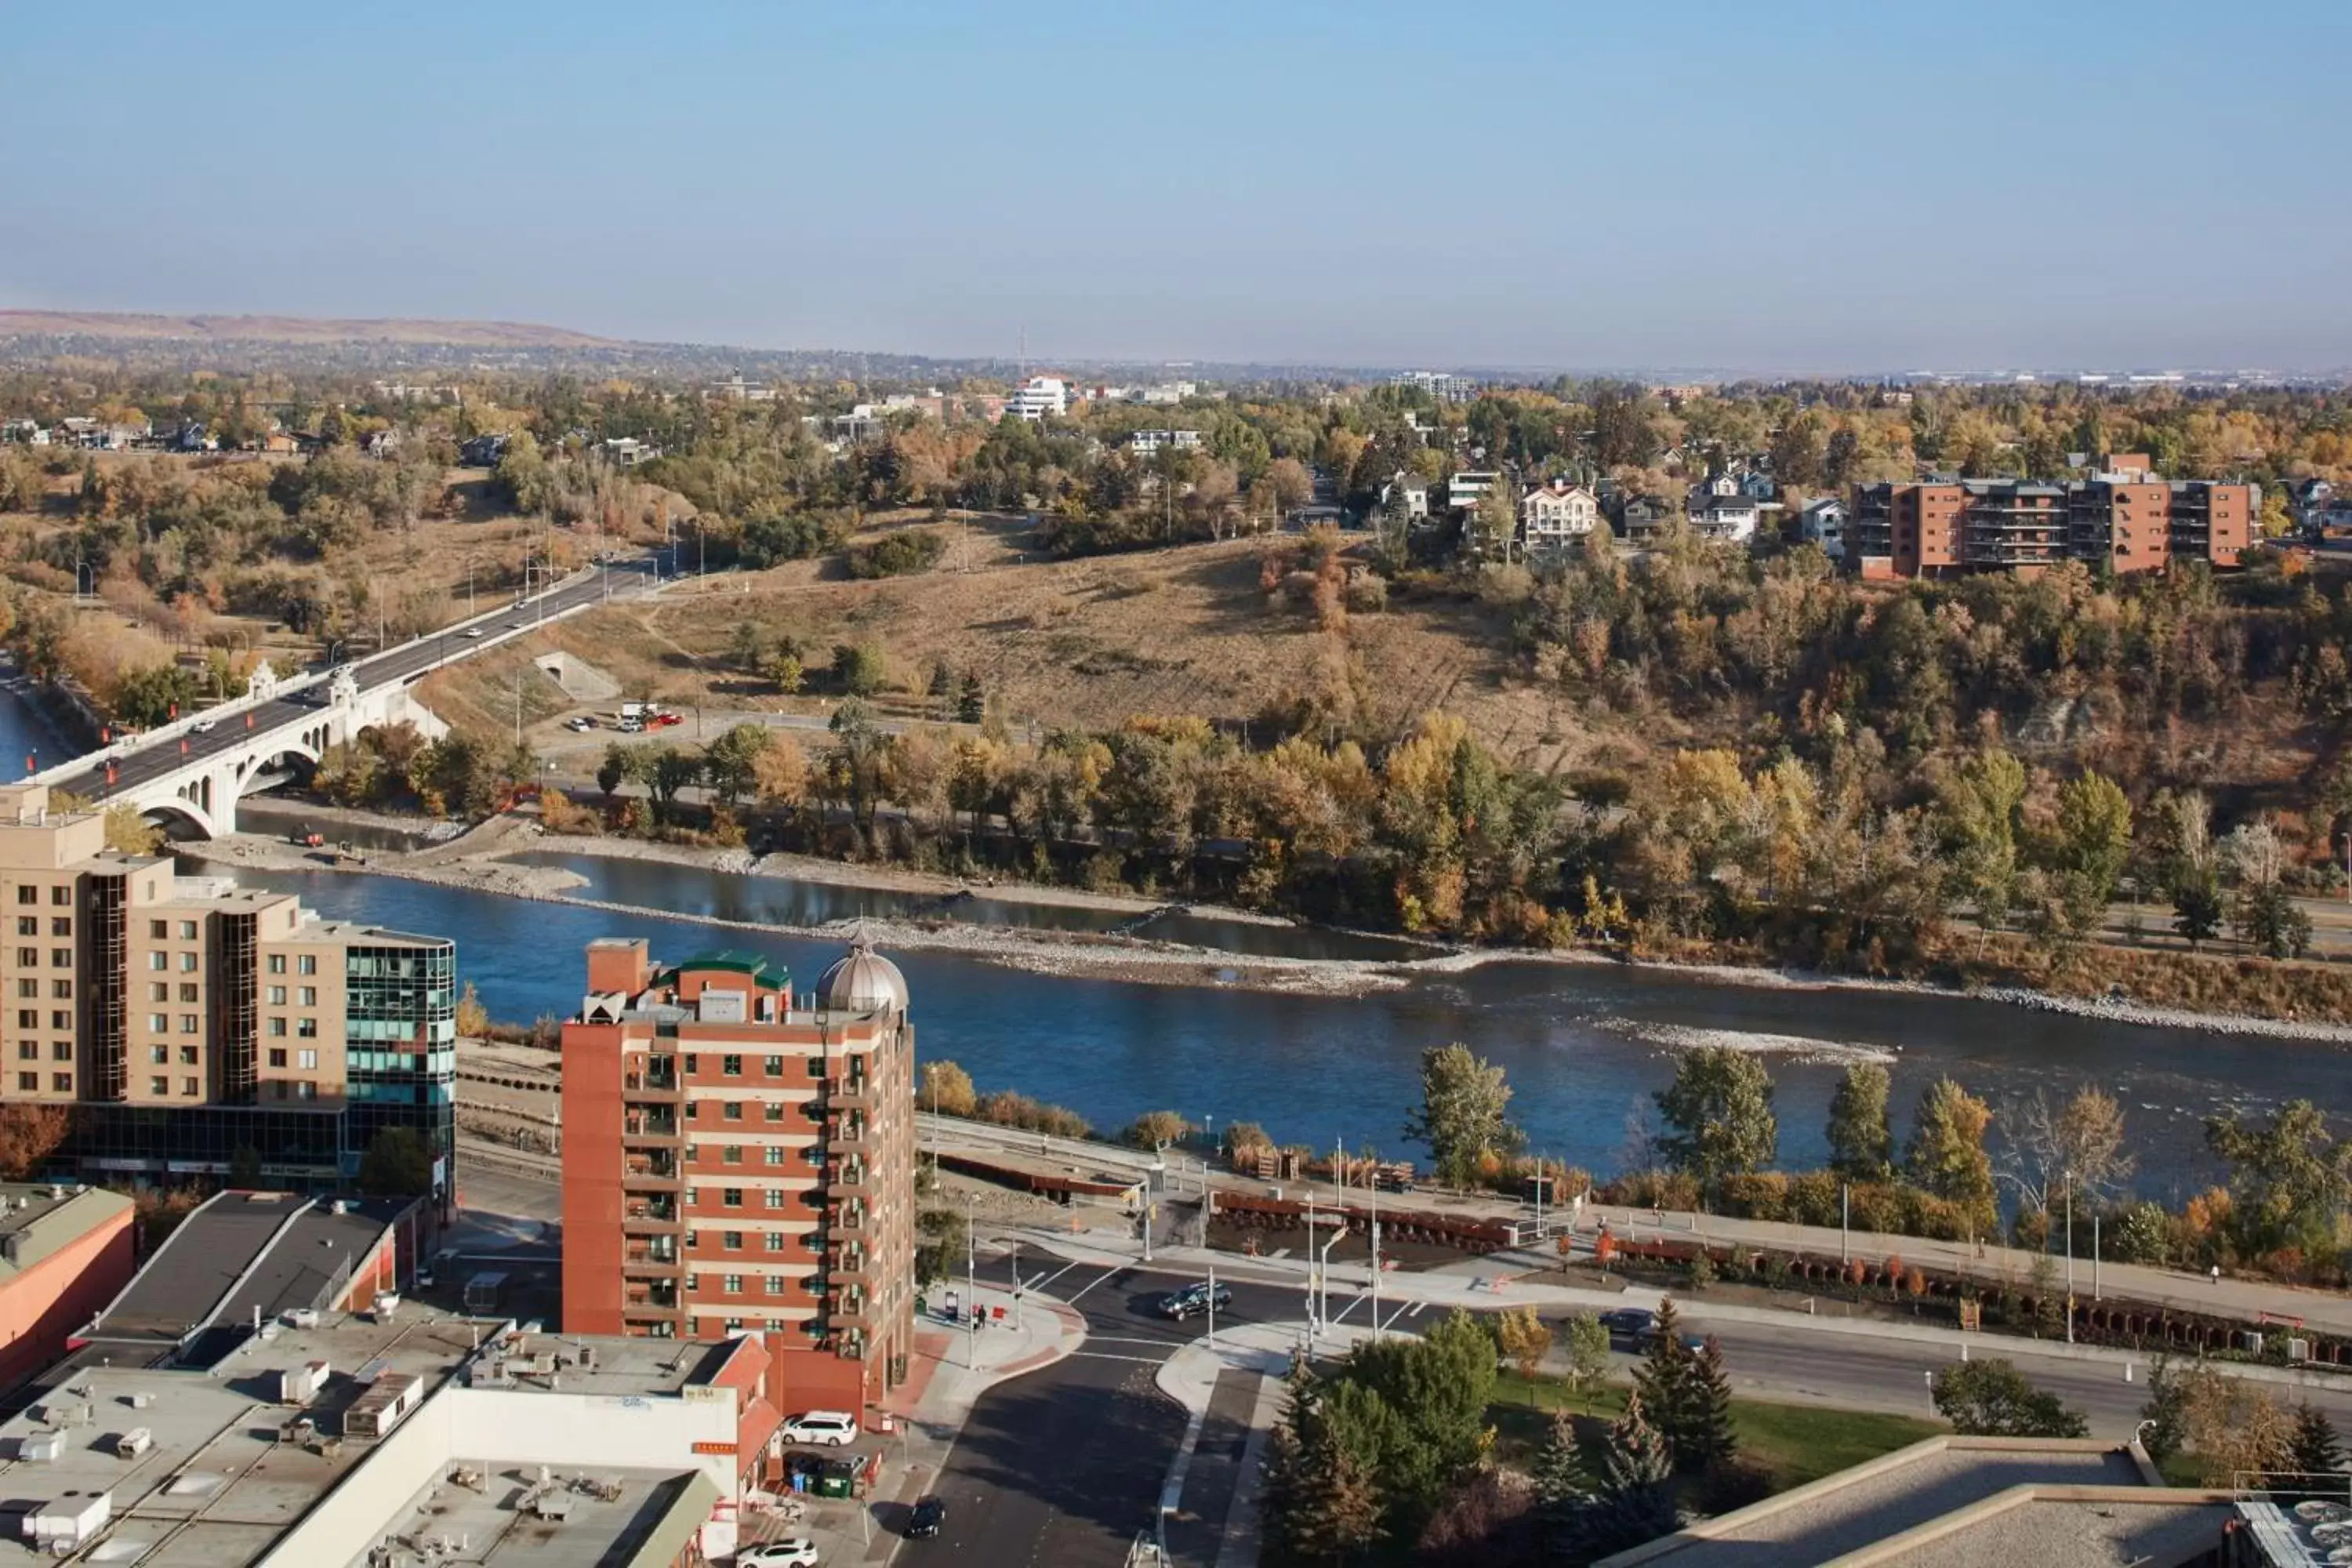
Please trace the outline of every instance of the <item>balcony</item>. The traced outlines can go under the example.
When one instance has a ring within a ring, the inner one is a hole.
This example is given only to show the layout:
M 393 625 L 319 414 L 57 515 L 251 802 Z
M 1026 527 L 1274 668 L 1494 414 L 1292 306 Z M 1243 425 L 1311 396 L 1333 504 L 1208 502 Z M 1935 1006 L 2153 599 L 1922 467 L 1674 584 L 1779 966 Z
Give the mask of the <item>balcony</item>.
M 624 1273 L 667 1272 L 676 1269 L 679 1257 L 679 1250 L 674 1239 L 662 1237 L 646 1245 L 625 1248 L 622 1258 Z
M 653 1100 L 674 1103 L 683 1100 L 683 1091 L 679 1079 L 675 1072 L 647 1072 L 625 1074 L 624 1089 L 625 1100 Z
M 862 1196 L 867 1185 L 867 1173 L 861 1162 L 850 1161 L 845 1163 L 827 1164 L 823 1174 L 828 1201 Z
M 825 1264 L 827 1280 L 835 1288 L 845 1287 L 861 1289 L 868 1283 L 868 1259 L 862 1248 L 847 1248 L 828 1258 Z
M 866 1304 L 862 1293 L 835 1298 L 828 1296 L 824 1310 L 824 1318 L 828 1332 L 852 1331 L 862 1335 L 869 1326 Z
M 867 1124 L 862 1120 L 845 1121 L 829 1134 L 826 1145 L 828 1153 L 835 1156 L 859 1155 L 866 1152 L 869 1142 Z
M 681 1167 L 675 1155 L 664 1151 L 626 1160 L 622 1173 L 624 1188 L 643 1185 L 673 1185 L 679 1180 Z
M 675 1139 L 678 1134 L 679 1121 L 674 1109 L 660 1108 L 641 1112 L 633 1110 L 625 1117 L 624 1137 L 629 1139 Z
M 672 1281 L 658 1280 L 648 1283 L 644 1288 L 626 1290 L 624 1300 L 625 1313 L 655 1312 L 676 1314 L 681 1310 L 677 1285 Z
M 828 1116 L 869 1111 L 873 1107 L 873 1096 L 870 1080 L 860 1078 L 836 1080 L 828 1084 L 822 1101 L 823 1111 Z

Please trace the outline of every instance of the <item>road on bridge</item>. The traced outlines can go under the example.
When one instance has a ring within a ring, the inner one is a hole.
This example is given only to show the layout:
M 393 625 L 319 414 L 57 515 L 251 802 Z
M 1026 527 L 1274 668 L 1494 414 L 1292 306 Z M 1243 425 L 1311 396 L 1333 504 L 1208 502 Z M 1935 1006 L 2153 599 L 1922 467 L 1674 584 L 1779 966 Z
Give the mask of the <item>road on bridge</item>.
M 570 582 L 357 661 L 348 666 L 362 690 L 415 679 L 435 668 L 514 639 L 565 613 L 654 583 L 655 557 L 647 556 L 607 563 Z M 215 728 L 130 743 L 89 759 L 89 765 L 53 782 L 87 800 L 101 800 L 190 767 L 193 763 L 249 744 L 255 736 L 303 724 L 323 710 L 328 698 L 321 683 L 223 718 Z M 110 759 L 115 769 L 110 782 L 106 772 Z

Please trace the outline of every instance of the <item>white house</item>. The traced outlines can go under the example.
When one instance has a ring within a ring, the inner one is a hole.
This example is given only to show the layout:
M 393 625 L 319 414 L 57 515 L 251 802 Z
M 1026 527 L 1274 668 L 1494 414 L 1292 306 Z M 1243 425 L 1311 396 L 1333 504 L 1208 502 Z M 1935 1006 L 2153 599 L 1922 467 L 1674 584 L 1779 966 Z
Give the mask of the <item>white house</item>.
M 1446 504 L 1453 510 L 1465 510 L 1472 508 L 1501 480 L 1499 471 L 1485 470 L 1461 470 L 1452 475 L 1447 481 Z
M 1180 450 L 1197 449 L 1201 445 L 1202 433 L 1196 429 L 1146 429 L 1134 432 L 1128 437 L 1127 445 L 1129 450 L 1139 456 L 1150 456 L 1166 447 Z
M 1381 487 L 1375 510 L 1384 511 L 1392 495 L 1401 491 L 1405 516 L 1410 522 L 1419 523 L 1426 521 L 1429 515 L 1429 493 L 1426 482 L 1400 469 L 1391 481 Z
M 1746 542 L 1754 539 L 1760 519 L 1760 504 L 1748 496 L 1710 494 L 1694 500 L 1689 515 L 1691 525 L 1701 536 L 1735 542 Z
M 1007 400 L 1004 412 L 1008 415 L 1032 420 L 1066 415 L 1070 395 L 1070 384 L 1060 377 L 1035 376 L 1030 378 Z
M 1557 479 L 1550 484 L 1529 490 L 1520 500 L 1518 506 L 1521 537 L 1530 555 L 1565 552 L 1571 542 L 1591 533 L 1601 514 L 1597 499 L 1589 489 Z
M 1848 510 L 1845 501 L 1837 498 L 1825 498 L 1807 503 L 1800 514 L 1800 536 L 1803 542 L 1817 544 L 1832 562 L 1843 561 Z

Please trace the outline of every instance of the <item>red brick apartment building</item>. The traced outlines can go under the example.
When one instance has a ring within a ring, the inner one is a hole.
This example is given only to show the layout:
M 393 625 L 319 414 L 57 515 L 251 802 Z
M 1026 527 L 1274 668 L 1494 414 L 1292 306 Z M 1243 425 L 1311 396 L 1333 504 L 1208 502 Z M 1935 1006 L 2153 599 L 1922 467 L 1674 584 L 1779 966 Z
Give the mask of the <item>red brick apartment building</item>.
M 1942 577 L 1979 572 L 2033 573 L 2068 560 L 2107 565 L 2117 574 L 2160 571 L 2179 557 L 2233 568 L 2253 538 L 2260 497 L 2252 485 L 2165 480 L 2151 474 L 2143 454 L 2111 454 L 2090 479 L 2062 484 L 2021 480 L 1951 479 L 1856 488 L 1851 511 L 1849 559 L 1864 578 Z
M 587 995 L 563 1032 L 563 1326 L 566 1332 L 716 1339 L 750 1331 L 860 1363 L 868 1391 L 888 1389 L 903 1377 L 913 1330 L 913 1037 L 903 975 L 862 937 L 807 993 L 794 993 L 787 970 L 764 957 L 721 952 L 657 968 L 642 940 L 600 939 L 587 949 Z

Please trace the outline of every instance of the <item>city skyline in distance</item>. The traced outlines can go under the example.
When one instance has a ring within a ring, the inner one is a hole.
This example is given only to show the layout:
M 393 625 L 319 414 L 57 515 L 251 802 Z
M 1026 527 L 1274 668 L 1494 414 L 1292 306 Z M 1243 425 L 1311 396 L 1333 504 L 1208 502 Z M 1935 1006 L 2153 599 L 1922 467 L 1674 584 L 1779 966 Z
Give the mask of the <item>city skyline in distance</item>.
M 16 146 L 54 146 L 72 125 L 70 161 L 15 160 L 0 175 L 17 239 L 0 258 L 0 307 L 540 321 L 629 342 L 1014 360 L 1024 331 L 1033 362 L 1242 363 L 1780 376 L 2196 369 L 2311 375 L 2352 365 L 2352 218 L 2327 200 L 2336 138 L 2323 96 L 2272 85 L 2258 51 L 2329 58 L 2352 42 L 2352 15 L 2306 0 L 2257 0 L 2235 9 L 1994 1 L 1960 16 L 1822 1 L 1773 15 L 1706 5 L 1664 18 L 1570 5 L 1501 5 L 1452 26 L 1400 5 L 1196 5 L 1176 15 L 1050 4 L 997 16 L 915 0 L 879 15 L 710 5 L 644 26 L 620 6 L 510 7 L 495 28 L 446 3 L 287 30 L 257 7 L 232 3 L 214 28 L 87 26 L 53 7 L 13 25 L 22 81 L 0 106 L 0 128 Z

